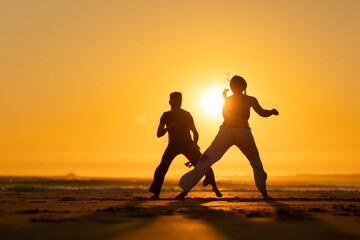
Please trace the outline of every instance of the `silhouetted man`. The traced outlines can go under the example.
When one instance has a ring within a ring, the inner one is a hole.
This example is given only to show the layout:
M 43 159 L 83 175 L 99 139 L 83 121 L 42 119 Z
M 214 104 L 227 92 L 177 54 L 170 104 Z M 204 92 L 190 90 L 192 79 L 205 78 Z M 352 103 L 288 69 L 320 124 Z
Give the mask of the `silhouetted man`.
M 149 191 L 155 194 L 150 199 L 158 199 L 163 184 L 164 178 L 173 159 L 179 154 L 183 154 L 189 160 L 192 165 L 196 166 L 201 156 L 198 145 L 198 138 L 199 136 L 192 117 L 190 113 L 182 109 L 181 110 L 182 96 L 181 92 L 174 92 L 170 94 L 170 99 L 169 103 L 171 107 L 171 111 L 164 112 L 160 120 L 157 132 L 157 137 L 161 137 L 168 132 L 169 138 L 169 143 L 164 153 L 160 164 L 157 168 L 154 175 L 154 179 L 150 187 Z M 203 186 L 212 185 L 212 189 L 218 197 L 222 196 L 217 187 L 215 181 L 213 170 L 210 168 L 205 175 L 206 176 L 203 182 Z M 190 134 L 190 130 L 193 134 L 193 140 Z

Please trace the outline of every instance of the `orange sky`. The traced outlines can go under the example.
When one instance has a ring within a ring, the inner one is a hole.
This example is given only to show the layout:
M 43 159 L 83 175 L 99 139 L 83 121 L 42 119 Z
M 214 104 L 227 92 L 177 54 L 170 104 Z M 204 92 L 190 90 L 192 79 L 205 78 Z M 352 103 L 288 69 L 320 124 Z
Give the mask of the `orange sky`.
M 183 108 L 191 112 L 200 135 L 199 146 L 205 151 L 216 134 L 223 118 L 209 115 L 201 108 L 201 97 L 211 87 L 228 87 L 221 77 L 229 70 L 240 73 L 248 82 L 248 94 L 256 97 L 264 108 L 277 108 L 281 116 L 264 119 L 251 113 L 250 122 L 267 174 L 325 173 L 359 173 L 360 165 L 360 70 L 359 66 L 360 54 L 360 2 L 356 0 L 339 1 L 153 1 L 46 1 L 20 1 L 0 1 L 0 133 L 1 175 L 64 175 L 71 171 L 83 176 L 151 177 L 167 144 L 167 137 L 156 139 L 156 130 L 161 114 L 169 109 L 168 96 L 171 91 L 181 91 L 183 95 Z M 234 147 L 213 167 L 218 176 L 252 174 L 248 161 Z M 169 171 L 169 176 L 180 176 L 187 171 L 184 157 L 177 157 Z

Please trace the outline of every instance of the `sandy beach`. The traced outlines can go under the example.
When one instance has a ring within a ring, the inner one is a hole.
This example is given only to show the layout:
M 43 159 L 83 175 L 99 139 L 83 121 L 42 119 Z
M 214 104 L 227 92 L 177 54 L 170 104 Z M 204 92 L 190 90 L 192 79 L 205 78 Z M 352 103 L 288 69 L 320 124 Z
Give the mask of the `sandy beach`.
M 74 192 L 60 193 L 1 192 L 0 197 L 0 239 L 151 239 L 291 239 L 360 239 L 360 193 L 344 192 L 305 192 L 274 192 L 270 193 L 276 200 L 269 202 L 262 200 L 257 192 L 225 192 L 223 198 L 215 198 L 212 192 L 191 192 L 184 201 L 173 200 L 178 192 L 169 192 L 162 194 L 159 200 L 148 200 L 149 193 Z

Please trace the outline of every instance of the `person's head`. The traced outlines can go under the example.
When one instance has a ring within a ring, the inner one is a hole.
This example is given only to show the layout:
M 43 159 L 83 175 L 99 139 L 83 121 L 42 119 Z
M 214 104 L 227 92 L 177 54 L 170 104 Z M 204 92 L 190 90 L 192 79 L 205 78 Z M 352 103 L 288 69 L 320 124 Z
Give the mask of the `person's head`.
M 182 100 L 182 94 L 179 92 L 173 92 L 170 94 L 170 98 L 169 103 L 170 104 L 172 109 L 179 109 L 181 108 Z
M 246 93 L 247 83 L 244 78 L 238 75 L 236 75 L 232 77 L 230 81 L 230 87 L 233 93 L 242 94 L 244 92 L 245 95 Z

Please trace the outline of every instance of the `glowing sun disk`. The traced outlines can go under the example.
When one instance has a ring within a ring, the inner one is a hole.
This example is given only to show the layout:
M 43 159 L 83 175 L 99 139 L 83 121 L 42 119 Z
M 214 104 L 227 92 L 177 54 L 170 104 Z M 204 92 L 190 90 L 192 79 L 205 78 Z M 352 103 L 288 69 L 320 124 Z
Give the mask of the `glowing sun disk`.
M 223 101 L 222 94 L 223 89 L 222 89 L 218 87 L 214 87 L 205 92 L 202 97 L 201 102 L 201 106 L 204 111 L 208 114 L 214 116 L 220 116 L 222 112 Z

